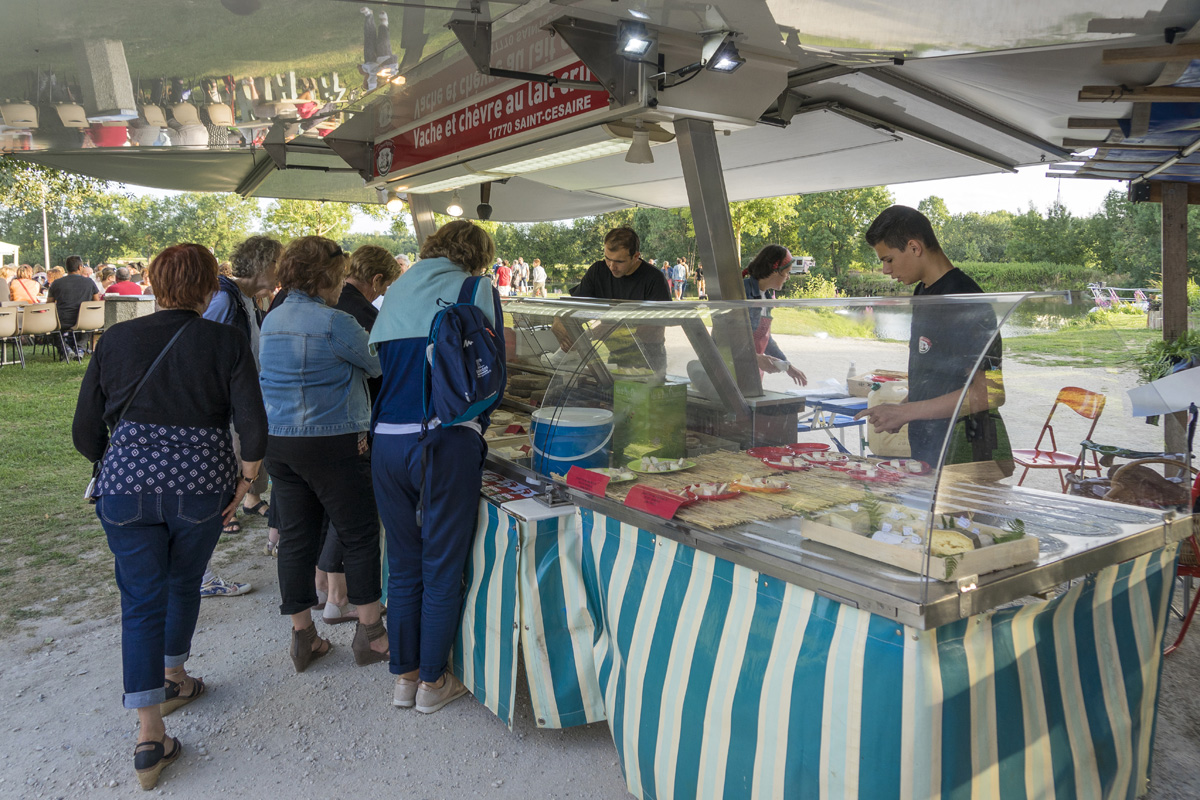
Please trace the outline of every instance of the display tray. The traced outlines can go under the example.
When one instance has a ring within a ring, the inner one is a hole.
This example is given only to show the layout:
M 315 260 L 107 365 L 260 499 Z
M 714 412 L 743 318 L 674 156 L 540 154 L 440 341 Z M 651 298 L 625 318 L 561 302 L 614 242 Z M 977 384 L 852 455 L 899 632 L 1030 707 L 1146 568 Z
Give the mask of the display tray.
M 957 554 L 945 556 L 928 555 L 928 566 L 924 551 L 877 541 L 858 533 L 834 527 L 817 520 L 805 520 L 800 521 L 799 531 L 805 538 L 941 581 L 955 581 L 962 577 L 973 575 L 982 575 L 1036 561 L 1039 553 L 1039 544 L 1036 537 L 1028 535 L 1018 540 L 996 544 Z

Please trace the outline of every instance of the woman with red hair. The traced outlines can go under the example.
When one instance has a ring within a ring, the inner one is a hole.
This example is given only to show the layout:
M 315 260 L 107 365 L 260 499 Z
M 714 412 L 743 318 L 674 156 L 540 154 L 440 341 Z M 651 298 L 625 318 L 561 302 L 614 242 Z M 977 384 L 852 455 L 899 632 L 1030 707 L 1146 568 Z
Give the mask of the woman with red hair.
M 232 520 L 241 500 L 259 472 L 266 447 L 267 423 L 249 339 L 236 328 L 200 318 L 217 288 L 218 263 L 206 247 L 184 243 L 165 249 L 151 263 L 147 272 L 156 289 L 160 312 L 114 324 L 99 341 L 81 385 L 72 431 L 74 445 L 94 466 L 95 481 L 90 493 L 115 558 L 116 580 L 121 593 L 124 707 L 138 710 L 139 730 L 134 762 L 141 788 L 153 789 L 163 768 L 181 754 L 180 742 L 166 735 L 163 716 L 203 695 L 205 684 L 185 671 L 199 610 L 201 579 L 225 523 Z M 232 420 L 241 436 L 240 464 L 229 433 Z

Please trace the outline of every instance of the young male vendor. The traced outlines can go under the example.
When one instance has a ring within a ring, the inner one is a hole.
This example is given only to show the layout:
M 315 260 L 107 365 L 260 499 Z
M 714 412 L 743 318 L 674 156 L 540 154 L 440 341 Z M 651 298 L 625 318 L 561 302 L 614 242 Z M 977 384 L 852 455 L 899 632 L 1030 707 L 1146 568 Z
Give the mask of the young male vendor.
M 651 266 L 641 258 L 639 236 L 630 227 L 611 229 L 604 238 L 604 259 L 596 262 L 588 269 L 579 285 L 569 289 L 573 297 L 639 301 L 671 301 L 671 292 L 661 271 Z M 620 329 L 610 332 L 600 327 L 592 332 L 593 339 L 606 341 L 613 363 L 629 366 L 647 366 L 656 370 L 665 369 L 666 363 L 664 327 L 643 324 L 636 327 L 637 337 L 644 349 L 644 353 L 629 331 Z M 572 338 L 560 321 L 556 318 L 553 328 L 564 351 L 571 349 Z
M 1011 449 L 997 409 L 1005 399 L 1000 369 L 1001 343 L 998 333 L 992 341 L 996 326 L 995 313 L 988 304 L 967 302 L 929 303 L 916 302 L 913 306 L 908 366 L 910 390 L 906 401 L 896 404 L 882 404 L 858 413 L 857 418 L 867 418 L 877 432 L 896 432 L 907 424 L 912 457 L 936 466 L 940 459 L 948 431 L 952 433 L 946 464 L 995 460 L 1005 475 L 1013 473 Z M 908 286 L 915 284 L 914 296 L 978 294 L 982 291 L 976 282 L 952 264 L 941 249 L 928 219 L 915 209 L 895 204 L 879 214 L 864 235 L 879 257 L 883 273 Z M 972 376 L 979 354 L 985 353 L 979 370 Z M 961 397 L 969 379 L 970 385 L 965 397 Z

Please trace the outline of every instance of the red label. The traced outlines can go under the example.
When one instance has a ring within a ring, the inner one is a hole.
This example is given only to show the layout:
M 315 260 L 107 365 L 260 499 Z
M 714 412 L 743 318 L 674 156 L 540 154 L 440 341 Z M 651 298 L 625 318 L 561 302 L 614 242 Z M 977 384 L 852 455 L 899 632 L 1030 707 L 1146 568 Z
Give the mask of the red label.
M 571 466 L 567 474 L 567 485 L 596 496 L 602 497 L 606 496 L 606 489 L 611 477 L 575 466 Z
M 505 430 L 505 435 L 518 435 L 527 433 L 526 429 L 522 426 L 517 424 L 511 424 Z
M 631 489 L 625 500 L 626 506 L 666 519 L 671 519 L 682 505 L 686 502 L 685 498 L 671 493 L 641 485 L 637 485 Z
M 608 92 L 600 90 L 565 89 L 542 83 L 528 82 L 483 100 L 477 101 L 459 110 L 425 122 L 410 130 L 375 145 L 374 175 L 381 176 L 446 157 L 517 134 L 592 111 L 608 108 Z M 549 73 L 565 79 L 588 81 L 595 79 L 581 61 Z

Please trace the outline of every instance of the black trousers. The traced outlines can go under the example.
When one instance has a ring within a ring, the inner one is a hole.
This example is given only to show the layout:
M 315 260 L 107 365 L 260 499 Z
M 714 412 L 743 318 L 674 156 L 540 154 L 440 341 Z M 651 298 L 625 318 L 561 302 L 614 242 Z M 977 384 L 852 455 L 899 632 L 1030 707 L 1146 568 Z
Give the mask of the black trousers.
M 378 601 L 381 596 L 380 528 L 371 480 L 370 455 L 357 453 L 358 433 L 337 436 L 313 437 L 269 437 L 266 458 L 267 469 L 273 481 L 279 517 L 280 542 L 278 564 L 282 614 L 289 615 L 305 611 L 316 603 L 315 572 L 324 537 L 323 522 L 325 515 L 337 530 L 343 548 L 348 600 L 357 606 Z

